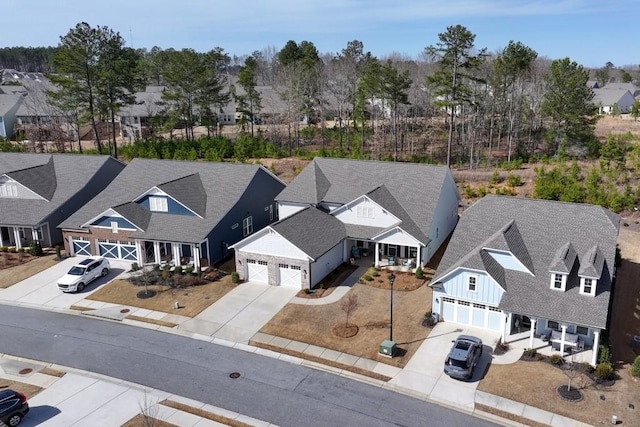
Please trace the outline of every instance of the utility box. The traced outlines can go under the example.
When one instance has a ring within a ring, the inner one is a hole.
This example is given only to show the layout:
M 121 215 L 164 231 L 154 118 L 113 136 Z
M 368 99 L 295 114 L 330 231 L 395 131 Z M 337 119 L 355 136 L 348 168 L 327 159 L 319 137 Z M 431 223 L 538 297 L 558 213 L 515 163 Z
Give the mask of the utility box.
M 380 344 L 379 349 L 379 354 L 382 356 L 389 357 L 391 358 L 395 355 L 397 347 L 396 348 L 396 343 L 393 341 L 387 340 L 385 340 Z

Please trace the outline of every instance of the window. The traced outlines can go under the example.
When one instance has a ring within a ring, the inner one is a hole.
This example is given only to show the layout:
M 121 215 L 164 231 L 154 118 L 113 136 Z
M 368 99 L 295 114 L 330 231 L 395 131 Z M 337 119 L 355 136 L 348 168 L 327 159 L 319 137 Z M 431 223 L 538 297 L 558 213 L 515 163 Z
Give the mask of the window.
M 581 326 L 576 326 L 576 334 L 581 335 L 588 336 L 589 332 L 589 328 Z
M 168 208 L 167 199 L 163 197 L 149 197 L 150 210 L 152 211 L 161 212 L 168 212 Z
M 581 292 L 583 294 L 593 295 L 595 294 L 596 282 L 594 279 L 588 278 L 581 278 L 581 283 L 582 281 Z
M 243 219 L 243 236 L 247 236 L 253 232 L 253 229 L 252 216 L 246 217 L 248 218 Z
M 552 289 L 563 290 L 564 290 L 564 274 L 554 273 L 552 275 L 552 284 L 551 282 Z
M 274 212 L 273 205 L 269 205 L 269 217 L 270 221 L 273 221 L 274 217 Z
M 458 304 L 462 306 L 470 306 L 470 303 L 467 301 L 458 301 Z
M 476 292 L 477 288 L 477 276 L 473 275 L 469 275 L 468 278 L 468 291 L 471 292 Z
M 260 265 L 267 266 L 268 264 L 268 262 L 266 261 L 258 261 L 257 264 Z
M 552 330 L 556 330 L 556 331 L 560 330 L 560 327 L 558 322 L 550 320 L 547 320 L 547 328 Z
M 8 183 L 0 184 L 0 197 L 17 197 L 17 186 L 16 184 L 11 182 L 6 182 Z
M 289 265 L 287 264 L 278 264 L 279 269 L 280 268 L 283 268 L 288 269 L 289 267 Z
M 374 208 L 373 207 L 359 206 L 357 208 L 357 217 L 364 218 L 371 218 L 371 219 L 375 218 L 374 212 L 375 212 Z
M 444 302 L 453 303 L 456 301 L 452 298 L 446 297 L 443 297 L 442 300 Z
M 117 234 L 118 232 L 118 222 L 116 221 L 112 221 L 110 222 L 111 228 L 112 233 Z

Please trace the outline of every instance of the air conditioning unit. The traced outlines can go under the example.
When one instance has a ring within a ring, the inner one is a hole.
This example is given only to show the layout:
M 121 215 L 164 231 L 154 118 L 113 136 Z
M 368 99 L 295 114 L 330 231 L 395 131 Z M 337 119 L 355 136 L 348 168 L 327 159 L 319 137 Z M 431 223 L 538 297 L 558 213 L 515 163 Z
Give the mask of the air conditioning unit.
M 382 356 L 389 357 L 391 358 L 395 355 L 397 347 L 396 348 L 396 343 L 393 341 L 387 340 L 385 340 L 380 344 L 379 349 L 379 354 Z

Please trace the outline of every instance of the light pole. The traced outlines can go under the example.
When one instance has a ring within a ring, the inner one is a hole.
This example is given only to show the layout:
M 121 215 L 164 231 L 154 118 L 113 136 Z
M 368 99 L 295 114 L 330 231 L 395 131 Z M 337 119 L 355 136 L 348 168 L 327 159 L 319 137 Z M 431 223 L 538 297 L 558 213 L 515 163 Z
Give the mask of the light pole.
M 391 292 L 390 297 L 390 336 L 389 341 L 393 341 L 393 291 L 394 283 L 396 276 L 392 273 L 390 273 L 388 277 L 390 284 L 390 288 Z

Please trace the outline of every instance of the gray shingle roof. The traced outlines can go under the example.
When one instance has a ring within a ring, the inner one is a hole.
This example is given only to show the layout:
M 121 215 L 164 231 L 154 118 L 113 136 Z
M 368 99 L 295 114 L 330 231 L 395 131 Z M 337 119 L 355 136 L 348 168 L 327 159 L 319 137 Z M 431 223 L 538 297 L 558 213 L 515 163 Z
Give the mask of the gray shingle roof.
M 601 328 L 605 328 L 615 261 L 616 244 L 619 225 L 619 216 L 599 206 L 497 196 L 487 196 L 466 210 L 462 216 L 442 259 L 432 283 L 438 282 L 446 275 L 459 267 L 482 268 L 499 282 L 504 280 L 506 291 L 499 306 L 506 311 L 537 317 Z M 550 289 L 550 269 L 558 261 L 558 252 L 566 246 L 567 242 L 571 242 L 581 266 L 588 264 L 595 244 L 602 255 L 602 274 L 598 284 L 595 297 L 579 294 L 579 279 L 576 273 L 571 275 L 565 293 Z M 496 233 L 502 233 L 512 220 L 517 227 L 525 248 L 530 255 L 535 275 L 483 264 L 488 260 L 481 253 L 483 247 L 490 247 L 489 242 L 494 241 Z
M 450 172 L 447 167 L 422 164 L 328 158 L 315 158 L 275 199 L 281 202 L 291 202 L 315 205 L 322 203 L 345 204 L 367 194 L 391 213 L 403 220 L 401 227 L 426 245 L 428 232 L 445 178 Z
M 592 103 L 597 105 L 601 103 L 604 106 L 612 106 L 612 105 L 620 102 L 620 101 L 625 95 L 628 91 L 630 97 L 633 98 L 633 95 L 628 90 L 624 89 L 603 88 L 599 89 L 593 89 L 594 97 Z
M 556 272 L 560 273 L 569 274 L 572 270 L 576 260 L 577 254 L 571 243 L 572 242 L 568 242 L 558 249 L 554 258 L 551 263 L 549 270 L 552 272 Z
M 204 212 L 203 218 L 184 215 L 172 215 L 161 213 L 150 213 L 144 232 L 134 232 L 133 237 L 138 238 L 196 243 L 200 243 L 237 202 L 250 185 L 251 181 L 261 174 L 272 176 L 264 167 L 258 165 L 146 159 L 135 158 L 110 185 L 59 227 L 69 229 L 80 229 L 83 224 L 110 208 L 118 210 L 155 186 L 167 188 L 183 203 L 192 207 L 194 211 Z M 130 218 L 133 222 L 139 221 L 143 223 L 147 218 L 138 219 Z M 202 195 L 202 200 L 196 201 L 198 194 Z
M 10 225 L 37 225 L 44 221 L 49 215 L 58 211 L 70 198 L 83 189 L 91 178 L 109 163 L 117 164 L 118 168 L 124 167 L 121 163 L 108 156 L 57 154 L 5 153 L 0 153 L 0 175 L 5 174 L 13 178 L 42 196 L 47 200 L 27 199 L 0 198 L 0 223 Z
M 11 95 L 0 94 L 0 117 L 4 117 L 7 113 L 17 105 L 23 101 L 23 96 L 19 95 L 15 95 L 11 94 Z M 10 131 L 13 132 L 12 128 Z
M 333 216 L 316 208 L 311 207 L 302 210 L 270 226 L 286 239 L 315 260 L 339 243 L 346 237 L 346 232 L 344 224 Z
M 600 278 L 601 276 L 604 265 L 604 257 L 600 251 L 598 246 L 594 245 L 586 254 L 578 272 L 578 275 L 591 278 Z
M 139 203 L 130 202 L 117 206 L 113 207 L 113 209 L 136 226 L 143 230 L 147 229 L 151 216 L 151 212 L 140 205 Z

